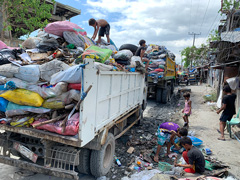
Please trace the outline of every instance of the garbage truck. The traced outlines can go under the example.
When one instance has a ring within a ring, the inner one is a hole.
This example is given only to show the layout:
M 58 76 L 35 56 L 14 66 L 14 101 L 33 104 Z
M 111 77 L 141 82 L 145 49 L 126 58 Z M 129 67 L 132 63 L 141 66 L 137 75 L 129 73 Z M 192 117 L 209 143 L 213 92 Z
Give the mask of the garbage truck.
M 154 73 L 151 74 L 150 72 L 148 75 L 148 97 L 152 97 L 156 98 L 156 101 L 160 103 L 167 103 L 170 99 L 172 93 L 173 95 L 174 90 L 176 75 L 176 66 L 175 61 L 171 59 L 168 55 L 166 55 L 165 60 L 164 67 L 162 72 Z
M 115 140 L 120 137 L 134 125 L 141 120 L 143 111 L 146 107 L 146 102 L 147 90 L 144 75 L 138 72 L 110 71 L 101 71 L 94 66 L 94 60 L 85 58 L 84 61 L 85 67 L 83 70 L 83 80 L 81 83 L 85 91 L 91 87 L 87 95 L 80 105 L 79 112 L 79 130 L 77 135 L 73 136 L 66 136 L 30 127 L 20 127 L 0 124 L 0 163 L 2 163 L 28 170 L 62 178 L 79 179 L 78 173 L 91 174 L 96 177 L 99 177 L 107 174 L 111 167 L 113 162 L 115 150 Z M 173 62 L 169 59 L 169 64 Z M 166 78 L 171 76 L 167 74 Z

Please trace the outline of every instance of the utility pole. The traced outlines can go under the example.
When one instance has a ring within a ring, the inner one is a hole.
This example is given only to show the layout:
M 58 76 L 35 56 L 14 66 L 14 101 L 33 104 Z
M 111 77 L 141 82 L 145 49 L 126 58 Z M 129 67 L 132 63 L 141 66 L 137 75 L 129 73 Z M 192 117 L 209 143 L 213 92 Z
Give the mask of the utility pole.
M 201 35 L 201 31 L 199 34 L 192 32 L 193 33 L 188 33 L 188 35 L 193 35 L 193 46 L 191 47 L 194 47 L 195 41 L 195 36 L 197 35 Z M 192 57 L 191 58 L 191 67 L 189 68 L 193 68 L 192 67 L 193 53 L 194 52 L 191 52 Z

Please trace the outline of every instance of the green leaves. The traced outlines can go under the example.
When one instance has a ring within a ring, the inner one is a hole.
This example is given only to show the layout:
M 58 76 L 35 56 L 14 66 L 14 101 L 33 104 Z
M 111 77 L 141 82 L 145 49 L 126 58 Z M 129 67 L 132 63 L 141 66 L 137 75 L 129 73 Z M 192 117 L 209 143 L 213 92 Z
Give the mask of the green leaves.
M 5 12 L 2 8 L 0 13 L 5 13 L 6 27 L 3 31 L 10 30 L 16 32 L 18 32 L 18 34 L 26 34 L 28 35 L 33 31 L 37 29 L 45 27 L 48 23 L 48 19 L 53 15 L 51 13 L 53 8 L 53 4 L 48 4 L 43 0 L 0 0 L 0 5 L 4 5 L 5 9 Z M 55 0 L 51 2 L 55 3 Z

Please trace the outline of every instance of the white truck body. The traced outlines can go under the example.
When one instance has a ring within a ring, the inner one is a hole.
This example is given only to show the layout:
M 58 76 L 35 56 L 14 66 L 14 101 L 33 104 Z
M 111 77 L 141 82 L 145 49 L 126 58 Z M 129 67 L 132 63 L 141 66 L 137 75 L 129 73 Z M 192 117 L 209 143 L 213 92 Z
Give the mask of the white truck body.
M 103 148 L 108 136 L 108 132 L 110 132 L 116 136 L 119 137 L 131 127 L 139 120 L 140 116 L 137 115 L 134 121 L 131 125 L 127 126 L 127 118 L 131 115 L 135 115 L 140 112 L 140 109 L 144 108 L 146 101 L 146 94 L 145 75 L 135 72 L 101 71 L 95 68 L 93 59 L 85 59 L 84 64 L 87 64 L 83 71 L 83 80 L 84 92 L 91 85 L 93 86 L 80 106 L 79 133 L 75 136 L 65 136 L 37 129 L 22 127 L 14 127 L 7 125 L 0 125 L 0 129 L 5 131 L 8 135 L 0 134 L 0 163 L 3 163 L 23 168 L 29 169 L 36 172 L 52 175 L 64 178 L 71 178 L 78 179 L 74 169 L 63 169 L 56 167 L 58 163 L 68 163 L 73 166 L 79 166 L 81 163 L 79 159 L 82 148 L 99 151 Z M 16 142 L 30 149 L 42 147 L 42 156 L 44 159 L 44 166 L 48 166 L 47 162 L 51 160 L 52 168 L 46 168 L 39 165 L 10 158 L 9 153 L 7 156 L 7 150 L 12 149 L 15 142 Z M 24 140 L 33 138 L 35 140 L 24 142 L 21 140 L 22 135 Z M 36 141 L 39 140 L 38 146 L 30 143 Z M 117 127 L 118 129 L 117 133 L 113 133 L 113 128 Z M 94 175 L 98 177 L 99 173 L 92 173 Z M 59 153 L 60 160 L 56 157 Z M 69 156 L 75 155 L 69 160 Z M 67 146 L 70 150 L 66 150 Z M 68 159 L 67 161 L 62 158 Z

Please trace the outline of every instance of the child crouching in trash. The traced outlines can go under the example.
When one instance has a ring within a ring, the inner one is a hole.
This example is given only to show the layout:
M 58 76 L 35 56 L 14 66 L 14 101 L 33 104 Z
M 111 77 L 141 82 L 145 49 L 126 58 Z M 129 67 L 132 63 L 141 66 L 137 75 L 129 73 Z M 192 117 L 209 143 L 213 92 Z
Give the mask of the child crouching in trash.
M 154 157 L 154 161 L 157 162 L 159 161 L 159 155 L 161 148 L 164 144 L 165 142 L 167 145 L 167 154 L 165 155 L 169 155 L 170 153 L 170 148 L 172 143 L 178 151 L 181 148 L 176 144 L 175 144 L 174 140 L 176 135 L 179 137 L 183 136 L 187 136 L 188 134 L 188 130 L 185 128 L 179 128 L 181 127 L 177 124 L 172 122 L 165 122 L 160 125 L 157 132 L 158 140 L 157 139 L 158 145 L 157 150 L 155 155 Z

